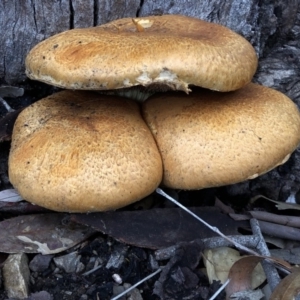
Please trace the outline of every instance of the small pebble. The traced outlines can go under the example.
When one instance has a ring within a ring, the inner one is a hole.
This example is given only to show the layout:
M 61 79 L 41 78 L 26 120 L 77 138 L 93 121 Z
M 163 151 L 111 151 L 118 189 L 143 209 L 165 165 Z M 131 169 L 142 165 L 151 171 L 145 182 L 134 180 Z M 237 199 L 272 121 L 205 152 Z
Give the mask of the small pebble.
M 131 292 L 130 290 L 129 297 L 128 296 L 127 300 L 143 300 L 143 299 L 139 290 L 140 289 L 134 288 Z
M 152 254 L 149 255 L 150 261 L 151 269 L 154 271 L 158 269 L 159 267 L 159 265 L 157 261 L 153 256 Z
M 35 272 L 43 272 L 48 269 L 51 261 L 53 257 L 53 255 L 48 255 L 36 254 L 29 264 L 30 271 L 31 270 Z
M 115 246 L 111 255 L 106 265 L 107 270 L 108 269 L 113 268 L 118 269 L 123 263 L 125 259 L 125 255 L 127 252 L 129 247 L 126 245 L 121 244 L 116 246 Z
M 38 292 L 31 294 L 29 299 L 32 300 L 53 300 L 53 298 L 48 292 L 44 291 L 39 291 L 41 292 Z
M 123 292 L 124 292 L 125 288 L 123 287 L 125 286 L 115 285 L 113 287 L 113 297 L 117 296 Z M 122 300 L 125 300 L 126 298 L 126 296 L 122 296 L 122 297 L 118 299 Z
M 28 265 L 28 256 L 24 253 L 20 253 L 18 254 L 10 254 L 6 260 L 3 267 L 3 271 L 4 285 L 6 291 L 9 298 L 23 299 L 28 297 L 29 289 L 30 273 Z
M 53 259 L 57 267 L 63 270 L 67 273 L 75 273 L 77 270 L 78 265 L 82 263 L 80 261 L 81 257 L 82 256 L 77 253 L 78 252 L 73 252 L 68 254 L 67 254 Z M 80 269 L 83 267 L 79 267 Z
M 113 274 L 112 277 L 115 282 L 119 284 L 122 284 L 122 279 L 120 275 L 118 274 Z
M 70 291 L 65 291 L 65 294 L 70 295 L 72 295 L 72 292 Z

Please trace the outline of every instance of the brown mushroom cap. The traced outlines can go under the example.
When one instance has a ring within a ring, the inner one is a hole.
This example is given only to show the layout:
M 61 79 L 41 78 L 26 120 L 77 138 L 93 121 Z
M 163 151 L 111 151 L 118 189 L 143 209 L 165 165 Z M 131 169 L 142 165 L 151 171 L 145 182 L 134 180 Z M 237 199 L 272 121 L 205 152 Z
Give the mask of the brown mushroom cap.
M 118 208 L 139 200 L 154 191 L 161 181 L 162 175 L 162 164 L 160 155 L 152 135 L 140 114 L 139 106 L 134 101 L 117 97 L 101 95 L 92 92 L 76 91 L 63 91 L 43 99 L 26 108 L 19 116 L 15 124 L 12 139 L 12 145 L 9 160 L 9 176 L 13 185 L 26 200 L 50 209 L 58 211 L 79 212 L 100 211 Z
M 230 184 L 254 178 L 285 162 L 300 142 L 300 116 L 297 107 L 291 100 L 281 93 L 266 87 L 255 84 L 250 84 L 235 92 L 221 93 L 204 90 L 193 91 L 189 96 L 177 92 L 155 95 L 149 98 L 143 105 L 144 117 L 156 140 L 162 157 L 164 170 L 163 183 L 168 187 L 180 189 L 199 189 Z
M 69 89 L 80 89 L 103 90 L 126 88 L 138 85 L 147 86 L 154 85 L 165 85 L 175 90 L 189 91 L 188 85 L 194 85 L 220 91 L 228 91 L 237 89 L 250 82 L 257 67 L 257 59 L 254 49 L 248 41 L 229 29 L 217 24 L 210 23 L 194 18 L 177 15 L 166 15 L 132 19 L 130 18 L 121 19 L 98 27 L 70 30 L 51 37 L 35 46 L 26 57 L 26 72 L 29 78 L 42 81 L 49 84 Z

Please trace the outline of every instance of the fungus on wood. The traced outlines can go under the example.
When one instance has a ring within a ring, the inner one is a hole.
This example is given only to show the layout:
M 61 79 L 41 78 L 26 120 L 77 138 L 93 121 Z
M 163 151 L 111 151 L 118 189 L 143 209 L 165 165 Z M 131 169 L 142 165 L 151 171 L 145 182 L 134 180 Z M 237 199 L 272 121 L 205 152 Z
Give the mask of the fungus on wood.
M 194 18 L 177 15 L 165 15 L 163 16 L 152 16 L 145 18 L 127 18 L 118 20 L 96 27 L 70 30 L 56 35 L 38 44 L 31 50 L 26 59 L 26 72 L 29 78 L 42 81 L 49 84 L 69 89 L 107 90 L 125 88 L 139 85 L 146 86 L 154 84 L 165 85 L 174 90 L 190 91 L 189 84 L 220 91 L 229 91 L 237 89 L 250 82 L 257 68 L 257 56 L 252 46 L 246 39 L 227 28 L 220 25 L 207 22 Z
M 143 115 L 155 138 L 162 157 L 164 169 L 163 184 L 168 187 L 178 189 L 197 189 L 227 185 L 255 178 L 284 163 L 300 142 L 300 116 L 297 106 L 285 95 L 272 89 L 251 83 L 237 91 L 222 93 L 201 89 L 195 90 L 189 95 L 178 93 L 161 93 L 152 96 L 143 103 Z
M 79 212 L 87 212 L 109 210 L 118 208 L 139 200 L 153 192 L 160 183 L 162 176 L 162 165 L 161 158 L 152 135 L 142 118 L 138 104 L 132 100 L 119 97 L 102 95 L 86 91 L 62 91 L 36 102 L 27 108 L 19 115 L 14 127 L 11 150 L 9 158 L 9 176 L 13 185 L 26 200 L 47 208 L 58 211 Z
M 157 86 L 180 91 L 155 94 L 143 104 L 143 113 L 148 127 L 141 116 L 137 104 L 118 96 L 109 96 L 91 92 L 77 91 L 64 91 L 37 102 L 23 111 L 17 120 L 12 137 L 12 147 L 9 159 L 9 174 L 11 182 L 26 200 L 55 210 L 78 212 L 109 210 L 124 206 L 138 200 L 152 192 L 160 183 L 163 175 L 163 184 L 172 188 L 193 189 L 230 184 L 257 176 L 284 162 L 299 143 L 300 119 L 298 110 L 288 98 L 278 92 L 250 83 L 257 67 L 257 58 L 253 47 L 241 36 L 222 26 L 179 15 L 167 15 L 130 19 L 120 19 L 98 27 L 72 30 L 58 34 L 40 43 L 31 50 L 26 60 L 27 73 L 30 78 L 68 89 L 107 91 L 111 90 L 130 89 L 136 86 Z M 196 85 L 217 91 L 197 90 Z

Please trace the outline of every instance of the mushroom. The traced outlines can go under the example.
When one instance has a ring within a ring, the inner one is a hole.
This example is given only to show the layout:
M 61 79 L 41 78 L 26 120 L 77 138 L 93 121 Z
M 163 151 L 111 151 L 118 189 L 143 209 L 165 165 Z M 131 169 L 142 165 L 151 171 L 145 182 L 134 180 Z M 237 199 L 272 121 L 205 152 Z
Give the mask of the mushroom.
M 284 163 L 300 142 L 300 117 L 298 109 L 292 101 L 281 93 L 266 87 L 251 83 L 243 88 L 233 92 L 222 93 L 201 89 L 187 95 L 180 93 L 163 93 L 152 96 L 143 103 L 143 115 L 156 140 L 163 162 L 164 173 L 163 178 L 163 184 L 168 187 L 178 189 L 197 189 L 231 184 L 254 178 Z
M 257 66 L 257 59 L 254 49 L 244 38 L 223 26 L 184 16 L 174 15 L 129 18 L 117 20 L 97 27 L 71 30 L 55 35 L 35 46 L 26 57 L 26 73 L 30 78 L 68 89 L 107 91 L 125 89 L 141 86 L 162 90 L 169 89 L 186 92 L 171 92 L 154 95 L 143 104 L 143 115 L 149 127 L 143 121 L 137 104 L 125 98 L 80 91 L 64 91 L 37 102 L 22 112 L 15 125 L 9 162 L 9 175 L 12 183 L 25 199 L 53 210 L 75 212 L 100 211 L 118 208 L 138 200 L 151 193 L 161 182 L 171 188 L 193 189 L 230 184 L 257 176 L 284 162 L 299 143 L 300 116 L 295 105 L 281 93 L 250 83 Z M 189 96 L 190 86 L 199 86 L 224 93 L 195 89 Z
M 87 91 L 62 91 L 39 101 L 26 108 L 18 117 L 13 130 L 12 143 L 9 159 L 9 179 L 14 186 L 25 199 L 31 202 L 56 211 L 81 212 L 101 211 L 119 208 L 141 199 L 154 191 L 161 181 L 162 175 L 162 164 L 160 155 L 152 135 L 142 118 L 138 104 L 132 100 L 114 96 L 100 95 L 96 93 Z
M 26 59 L 26 72 L 29 78 L 67 89 L 104 90 L 127 88 L 139 85 L 148 87 L 153 85 L 167 87 L 174 90 L 181 90 L 187 93 L 190 91 L 189 84 L 220 91 L 230 91 L 240 88 L 250 82 L 257 68 L 257 56 L 251 44 L 245 39 L 231 30 L 220 25 L 207 22 L 195 18 L 178 15 L 164 15 L 133 19 L 129 18 L 117 20 L 97 27 L 71 30 L 60 33 L 45 40 L 37 45 L 31 50 Z

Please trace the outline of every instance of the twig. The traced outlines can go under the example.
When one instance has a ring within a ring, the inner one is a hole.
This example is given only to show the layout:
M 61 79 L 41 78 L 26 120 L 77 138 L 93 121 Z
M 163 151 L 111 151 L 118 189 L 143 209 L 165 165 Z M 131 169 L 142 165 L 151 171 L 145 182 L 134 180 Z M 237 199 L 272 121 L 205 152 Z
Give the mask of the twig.
M 82 274 L 82 276 L 87 276 L 96 271 L 102 267 L 104 266 L 101 264 L 100 265 Z
M 264 270 L 269 284 L 272 291 L 273 291 L 280 281 L 280 278 L 276 269 L 273 263 L 268 260 L 264 260 L 261 264 L 262 264 Z M 254 234 L 260 237 L 260 241 L 257 246 L 257 248 L 263 256 L 270 256 L 270 252 L 267 246 L 263 237 L 259 226 L 259 222 L 255 219 L 251 219 L 250 221 L 252 230 Z M 279 269 L 283 270 L 282 268 Z
M 129 288 L 127 289 L 126 290 L 115 297 L 110 299 L 112 300 L 116 300 L 120 298 L 124 295 L 131 291 L 132 290 L 145 281 L 146 281 L 151 278 L 163 270 L 160 267 L 159 269 L 149 275 Z
M 279 215 L 267 212 L 259 211 L 252 211 L 248 212 L 252 215 L 252 217 L 257 219 L 261 221 L 269 222 L 292 227 L 300 228 L 300 217 L 294 216 L 283 215 Z
M 171 197 L 162 190 L 158 188 L 156 191 L 158 193 L 174 203 L 181 208 L 190 214 L 206 226 L 232 244 L 237 248 L 243 250 L 256 256 L 260 256 L 264 255 L 265 259 L 262 263 L 263 267 L 268 279 L 271 289 L 274 290 L 276 286 L 280 281 L 280 278 L 276 269 L 275 266 L 280 269 L 286 273 L 290 272 L 277 264 L 274 265 L 274 261 L 267 258 L 270 257 L 270 253 L 262 235 L 259 225 L 259 222 L 255 219 L 250 220 L 251 227 L 254 235 L 259 237 L 259 241 L 256 247 L 260 252 L 260 254 L 244 246 L 220 232 L 219 229 L 210 225 L 188 209 L 184 206 Z
M 15 110 L 13 109 L 12 109 L 8 103 L 2 98 L 0 96 L 0 101 L 7 110 L 8 112 L 12 112 Z
M 181 204 L 173 198 L 164 192 L 162 189 L 158 188 L 157 187 L 156 192 L 159 194 L 163 196 L 184 210 L 206 226 L 213 231 L 231 243 L 237 248 L 253 255 L 259 256 L 260 254 L 250 249 L 231 239 L 220 231 L 217 227 L 214 227 L 209 224 L 195 214 L 187 208 Z
M 227 279 L 223 284 L 215 293 L 209 300 L 214 300 L 226 287 L 229 283 L 230 281 L 230 279 Z
M 257 246 L 260 241 L 260 237 L 257 235 L 239 235 L 235 236 L 227 236 L 232 240 L 247 247 L 256 248 L 257 248 Z M 228 247 L 232 246 L 232 245 L 231 241 L 225 240 L 221 237 L 217 236 L 214 237 L 202 239 L 198 239 L 203 243 L 205 249 L 206 248 L 213 249 L 220 247 Z M 176 251 L 180 246 L 181 245 L 177 244 L 166 248 L 156 250 L 155 253 L 155 260 L 160 261 L 169 259 L 174 256 Z

